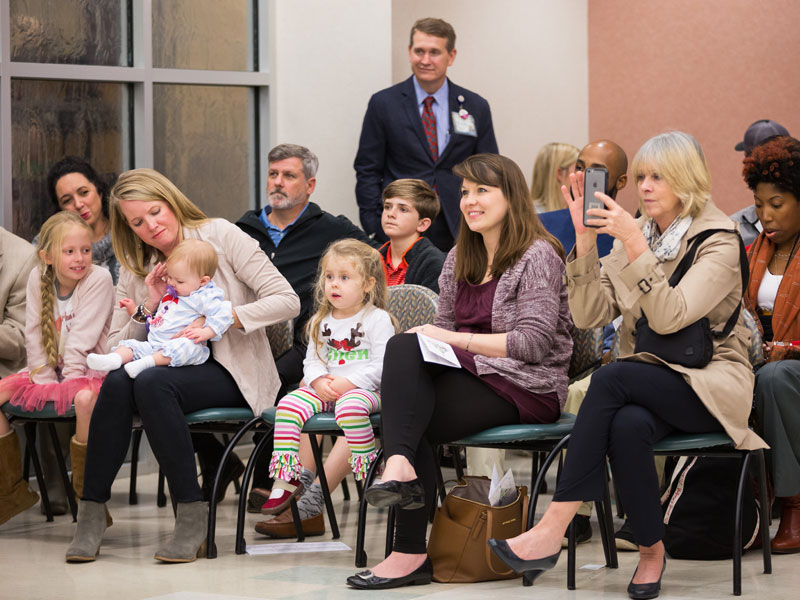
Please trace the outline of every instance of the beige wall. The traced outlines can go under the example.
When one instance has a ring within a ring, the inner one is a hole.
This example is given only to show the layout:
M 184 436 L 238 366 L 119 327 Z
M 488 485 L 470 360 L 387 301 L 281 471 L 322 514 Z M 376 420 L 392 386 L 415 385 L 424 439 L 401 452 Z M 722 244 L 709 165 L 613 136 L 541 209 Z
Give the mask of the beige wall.
M 489 101 L 500 153 L 509 156 L 520 165 L 529 182 L 535 156 L 541 146 L 554 141 L 571 143 L 581 148 L 588 140 L 587 8 L 585 0 L 395 0 L 392 4 L 392 82 L 396 83 L 410 76 L 407 49 L 410 28 L 417 19 L 424 17 L 440 17 L 451 23 L 457 34 L 457 58 L 447 75 L 456 83 L 480 94 Z
M 312 198 L 333 214 L 345 214 L 358 224 L 358 213 L 354 196 L 355 178 L 353 164 L 365 108 L 370 94 L 391 84 L 391 0 L 273 0 L 270 4 L 270 49 L 272 73 L 270 135 L 272 144 L 289 142 L 308 146 L 320 159 L 317 188 Z
M 592 138 L 609 137 L 622 145 L 631 158 L 645 140 L 665 130 L 678 129 L 692 134 L 699 140 L 711 165 L 714 201 L 729 214 L 749 204 L 753 197 L 740 178 L 743 153 L 733 151 L 750 122 L 769 117 L 783 124 L 795 137 L 800 136 L 800 68 L 797 57 L 800 46 L 800 3 L 795 0 L 771 0 L 765 3 L 748 0 L 637 0 L 592 0 L 589 4 L 589 130 Z M 619 196 L 629 209 L 637 204 L 633 184 Z

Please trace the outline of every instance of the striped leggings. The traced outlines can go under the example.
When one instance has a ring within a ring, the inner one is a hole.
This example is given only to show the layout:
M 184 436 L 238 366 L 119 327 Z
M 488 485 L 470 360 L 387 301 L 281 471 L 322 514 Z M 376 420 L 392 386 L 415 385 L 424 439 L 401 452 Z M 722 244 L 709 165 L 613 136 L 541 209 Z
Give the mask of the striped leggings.
M 314 414 L 333 411 L 338 425 L 343 430 L 351 451 L 349 462 L 357 480 L 364 478 L 377 453 L 374 435 L 369 416 L 380 410 L 380 397 L 378 393 L 361 389 L 356 389 L 349 391 L 333 402 L 323 401 L 311 387 L 302 387 L 285 396 L 279 401 L 275 420 L 274 441 L 274 449 L 269 468 L 270 477 L 286 481 L 298 479 L 303 470 L 299 456 L 300 433 L 304 424 Z

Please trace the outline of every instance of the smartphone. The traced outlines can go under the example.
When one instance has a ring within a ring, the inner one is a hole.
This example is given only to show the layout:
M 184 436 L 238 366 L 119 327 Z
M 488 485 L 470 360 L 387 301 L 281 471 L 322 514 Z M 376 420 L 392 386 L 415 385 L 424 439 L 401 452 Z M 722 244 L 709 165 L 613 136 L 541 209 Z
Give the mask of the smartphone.
M 584 190 L 583 225 L 589 227 L 599 227 L 591 223 L 598 217 L 591 215 L 587 215 L 587 211 L 591 209 L 604 209 L 605 205 L 601 199 L 595 197 L 595 192 L 607 193 L 608 177 L 608 170 L 602 167 L 590 167 L 585 169 Z

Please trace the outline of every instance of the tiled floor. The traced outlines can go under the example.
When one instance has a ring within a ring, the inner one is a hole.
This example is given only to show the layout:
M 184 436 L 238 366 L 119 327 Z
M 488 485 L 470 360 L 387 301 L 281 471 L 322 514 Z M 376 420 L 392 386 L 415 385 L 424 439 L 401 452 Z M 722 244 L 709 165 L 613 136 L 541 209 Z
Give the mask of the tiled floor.
M 171 508 L 156 508 L 154 475 L 139 478 L 140 502 L 135 507 L 127 504 L 127 478 L 116 482 L 110 509 L 116 522 L 106 533 L 97 562 L 84 564 L 66 564 L 63 557 L 74 527 L 69 516 L 56 517 L 55 523 L 47 523 L 36 507 L 0 526 L 0 599 L 159 600 L 243 600 L 257 598 L 330 599 L 358 598 L 362 600 L 426 598 L 462 600 L 496 598 L 626 598 L 626 587 L 637 562 L 634 553 L 620 553 L 620 569 L 590 568 L 605 561 L 595 522 L 595 538 L 578 549 L 577 591 L 566 590 L 566 554 L 554 570 L 541 577 L 533 588 L 523 588 L 520 580 L 464 585 L 436 584 L 376 592 L 364 592 L 348 589 L 343 580 L 355 571 L 353 551 L 298 553 L 252 556 L 234 554 L 235 502 L 231 495 L 220 506 L 217 534 L 218 558 L 213 560 L 200 559 L 190 564 L 164 565 L 152 559 L 157 544 L 169 534 L 173 523 Z M 700 562 L 669 560 L 661 598 L 731 598 L 731 561 Z M 760 552 L 746 554 L 743 564 L 743 597 L 776 600 L 800 598 L 800 555 L 774 556 L 774 574 L 763 575 Z M 371 566 L 382 556 L 385 512 L 372 509 L 369 513 L 367 548 Z M 339 491 L 334 496 L 342 534 L 341 541 L 354 549 L 357 502 L 344 502 Z M 249 544 L 271 543 L 251 530 L 258 515 L 248 515 L 246 535 Z M 520 478 L 527 477 L 525 459 L 515 458 L 508 461 Z M 308 543 L 331 540 L 330 533 L 322 537 L 308 538 Z

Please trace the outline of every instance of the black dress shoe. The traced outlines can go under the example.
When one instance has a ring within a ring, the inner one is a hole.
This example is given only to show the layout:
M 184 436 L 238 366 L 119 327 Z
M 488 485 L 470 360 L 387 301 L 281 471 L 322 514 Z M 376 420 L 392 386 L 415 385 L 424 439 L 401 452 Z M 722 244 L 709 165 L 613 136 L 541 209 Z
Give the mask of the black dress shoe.
M 525 585 L 531 585 L 544 571 L 552 569 L 556 564 L 561 553 L 561 550 L 556 554 L 533 560 L 525 560 L 516 555 L 511 549 L 506 540 L 499 540 L 492 538 L 488 540 L 488 544 L 495 555 L 514 571 L 523 575 Z
M 370 570 L 363 571 L 347 578 L 346 583 L 353 587 L 360 589 L 386 589 L 412 585 L 422 585 L 431 583 L 433 571 L 432 564 L 429 558 L 427 558 L 422 565 L 410 574 L 396 578 L 389 578 L 374 576 Z
M 647 600 L 657 598 L 660 592 L 661 582 L 666 564 L 666 558 L 665 556 L 661 574 L 656 582 L 653 582 L 641 584 L 633 584 L 633 578 L 635 578 L 638 567 L 633 576 L 631 581 L 628 586 L 627 591 L 630 598 L 634 600 Z
M 365 496 L 368 503 L 374 506 L 383 508 L 394 506 L 409 510 L 423 508 L 425 504 L 425 495 L 423 487 L 418 478 L 413 480 L 404 482 L 396 481 L 391 481 L 376 483 L 370 486 L 365 492 Z

